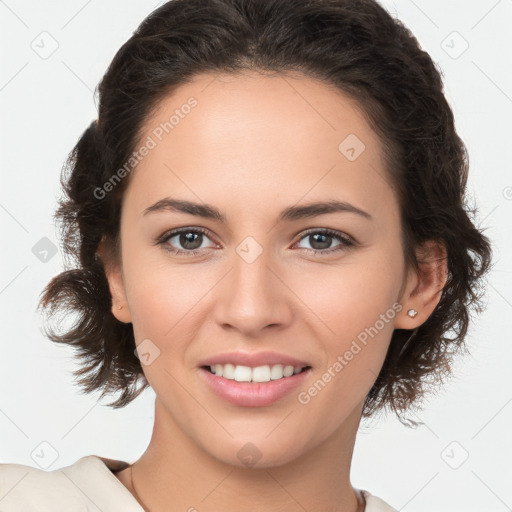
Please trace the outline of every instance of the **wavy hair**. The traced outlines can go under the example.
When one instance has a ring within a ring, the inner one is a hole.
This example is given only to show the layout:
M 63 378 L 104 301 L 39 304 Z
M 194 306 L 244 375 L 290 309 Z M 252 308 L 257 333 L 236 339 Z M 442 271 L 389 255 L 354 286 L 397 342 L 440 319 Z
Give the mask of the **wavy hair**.
M 67 269 L 52 279 L 42 292 L 39 306 L 51 317 L 73 315 L 73 326 L 59 330 L 47 326 L 44 333 L 52 340 L 76 348 L 81 367 L 73 373 L 87 394 L 102 389 L 101 397 L 121 391 L 121 397 L 108 405 L 115 408 L 126 406 L 148 386 L 135 350 L 133 326 L 118 321 L 111 312 L 112 301 L 104 266 L 96 252 L 102 239 L 118 258 L 121 201 L 130 176 L 126 177 L 106 195 L 97 192 L 124 164 L 136 149 L 144 123 L 164 97 L 199 73 L 235 73 L 247 70 L 282 74 L 293 73 L 317 79 L 353 98 L 382 142 L 387 175 L 397 192 L 401 215 L 403 247 L 406 264 L 420 270 L 415 250 L 428 240 L 443 241 L 447 255 L 448 278 L 434 312 L 416 330 L 395 329 L 382 369 L 364 402 L 363 418 L 389 406 L 406 425 L 400 414 L 417 404 L 429 389 L 451 373 L 451 362 L 464 346 L 472 310 L 482 312 L 483 280 L 491 262 L 491 244 L 474 223 L 476 208 L 469 208 L 465 192 L 468 173 L 468 151 L 455 129 L 453 114 L 443 92 L 442 74 L 407 27 L 373 0 L 171 0 L 152 12 L 119 49 L 98 86 L 99 115 L 83 133 L 62 168 L 61 183 L 64 193 L 54 216 L 61 227 L 61 238 Z

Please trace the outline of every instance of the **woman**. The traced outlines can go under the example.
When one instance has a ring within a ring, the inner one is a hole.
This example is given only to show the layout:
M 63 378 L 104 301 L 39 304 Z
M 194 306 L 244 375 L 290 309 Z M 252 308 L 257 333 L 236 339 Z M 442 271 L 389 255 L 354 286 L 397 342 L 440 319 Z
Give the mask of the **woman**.
M 63 245 L 76 264 L 50 281 L 40 301 L 50 316 L 63 312 L 78 314 L 76 323 L 62 332 L 48 329 L 50 339 L 76 347 L 83 365 L 77 373 L 86 392 L 122 393 L 110 406 L 123 408 L 149 386 L 156 392 L 154 429 L 148 449 L 133 464 L 92 455 L 51 473 L 15 464 L 2 465 L 2 511 L 55 509 L 56 499 L 67 512 L 93 506 L 104 511 L 253 510 L 378 512 L 395 510 L 385 500 L 350 484 L 350 465 L 359 422 L 389 407 L 400 418 L 450 371 L 450 363 L 463 347 L 471 309 L 479 306 L 482 279 L 490 265 L 491 245 L 469 218 L 464 198 L 468 170 L 466 148 L 457 134 L 438 70 L 410 32 L 373 0 L 172 0 L 152 13 L 118 52 L 99 86 L 99 114 L 72 150 L 62 182 L 66 194 L 56 214 L 63 225 Z

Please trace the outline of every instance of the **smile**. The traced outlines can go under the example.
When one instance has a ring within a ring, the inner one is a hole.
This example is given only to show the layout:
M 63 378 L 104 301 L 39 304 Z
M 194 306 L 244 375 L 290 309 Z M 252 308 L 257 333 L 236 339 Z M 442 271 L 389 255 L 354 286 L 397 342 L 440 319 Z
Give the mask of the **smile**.
M 201 366 L 199 374 L 206 384 L 209 390 L 229 404 L 245 407 L 261 407 L 268 406 L 289 395 L 303 383 L 312 370 L 310 366 L 298 367 L 278 365 L 264 365 L 256 367 L 251 367 L 239 365 L 223 364 L 223 365 Z M 221 376 L 216 373 L 218 366 L 220 371 L 226 373 Z
M 278 364 L 272 365 L 263 365 L 255 367 L 240 365 L 229 364 L 216 364 L 205 368 L 215 375 L 230 380 L 234 380 L 238 382 L 246 382 L 263 383 L 290 377 L 295 374 L 299 373 L 311 367 L 307 366 L 295 366 Z

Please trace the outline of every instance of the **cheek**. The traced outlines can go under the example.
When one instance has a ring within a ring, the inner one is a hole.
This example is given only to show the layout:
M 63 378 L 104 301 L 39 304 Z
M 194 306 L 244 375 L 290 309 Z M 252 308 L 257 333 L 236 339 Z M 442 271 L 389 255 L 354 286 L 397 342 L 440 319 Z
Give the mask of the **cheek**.
M 145 352 L 149 354 L 149 362 L 142 366 L 146 379 L 159 396 L 168 396 L 180 408 L 187 411 L 189 397 L 181 392 L 174 378 L 180 382 L 188 376 L 187 350 L 195 338 L 201 321 L 197 317 L 201 307 L 201 298 L 205 293 L 199 276 L 191 273 L 191 266 L 186 273 L 158 263 L 154 265 L 148 264 L 141 266 L 126 265 L 127 295 L 131 313 L 136 344 L 142 346 L 138 350 L 142 363 Z M 151 340 L 150 344 L 143 340 Z M 198 278 L 191 279 L 192 275 Z
M 355 255 L 334 268 L 325 267 L 314 272 L 302 272 L 300 279 L 289 275 L 293 282 L 293 288 L 304 301 L 313 316 L 323 324 L 324 339 L 334 341 L 329 344 L 335 347 L 341 342 L 341 348 L 346 341 L 355 337 L 378 322 L 377 327 L 386 338 L 393 331 L 392 321 L 396 313 L 392 307 L 396 301 L 401 282 L 400 265 L 399 258 L 395 258 L 395 263 L 391 262 L 394 258 L 386 258 L 384 254 L 379 255 L 376 251 L 361 258 Z M 382 326 L 381 315 L 385 316 Z
M 149 257 L 127 252 L 127 257 L 124 261 L 124 269 L 126 292 L 131 311 L 136 341 L 146 338 L 154 339 L 161 350 L 166 349 L 167 340 L 174 345 L 178 344 L 189 337 L 184 332 L 194 325 L 194 320 L 200 308 L 200 304 L 207 290 L 211 288 L 214 284 L 212 276 L 206 267 L 187 265 L 173 265 L 160 255 Z M 175 336 L 179 332 L 181 336 Z
M 308 295 L 312 301 L 307 304 L 322 321 L 322 326 L 317 334 L 321 347 L 326 353 L 326 365 L 318 369 L 316 377 L 305 387 L 297 391 L 297 399 L 302 412 L 314 425 L 314 429 L 321 436 L 329 436 L 365 398 L 373 385 L 382 367 L 394 328 L 394 319 L 396 315 L 395 290 L 398 286 L 391 277 L 393 273 L 389 266 L 380 269 L 375 266 L 352 268 L 346 267 L 338 273 L 332 273 L 327 281 L 329 285 L 328 289 L 317 287 L 315 292 Z M 310 279 L 305 285 L 315 286 L 315 279 Z
M 316 402 L 315 408 L 325 406 L 329 403 L 340 403 L 354 405 L 364 398 L 378 376 L 386 355 L 393 332 L 395 318 L 401 307 L 396 301 L 400 285 L 400 257 L 392 258 L 376 251 L 357 259 L 348 259 L 334 271 L 330 268 L 323 271 L 323 275 L 317 273 L 297 282 L 297 296 L 306 297 L 307 307 L 315 315 L 315 324 L 319 325 L 316 335 L 326 355 L 325 367 L 320 369 L 321 375 L 314 388 L 306 392 L 305 401 Z

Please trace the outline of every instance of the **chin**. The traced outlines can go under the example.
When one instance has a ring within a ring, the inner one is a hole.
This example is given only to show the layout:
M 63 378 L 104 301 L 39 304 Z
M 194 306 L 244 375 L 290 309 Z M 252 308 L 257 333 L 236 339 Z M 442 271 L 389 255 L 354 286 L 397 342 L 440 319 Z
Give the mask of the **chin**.
M 289 442 L 284 442 L 281 436 L 277 436 L 271 441 L 262 434 L 261 436 L 255 436 L 253 440 L 249 440 L 246 435 L 244 440 L 236 439 L 230 441 L 228 446 L 224 446 L 219 442 L 213 452 L 210 445 L 208 450 L 211 456 L 223 463 L 242 469 L 261 469 L 281 466 L 291 462 L 302 455 L 302 451 L 297 450 L 302 444 L 298 442 L 298 438 L 290 434 L 286 436 Z

